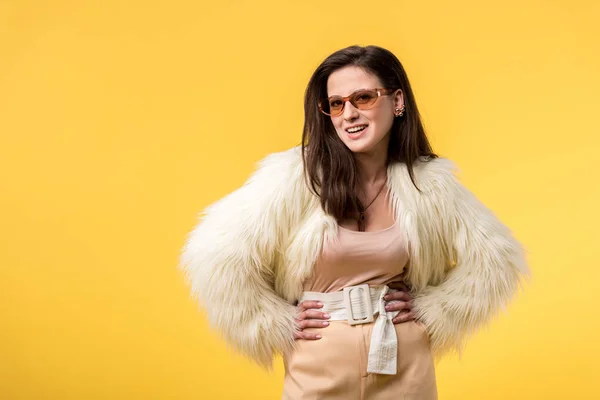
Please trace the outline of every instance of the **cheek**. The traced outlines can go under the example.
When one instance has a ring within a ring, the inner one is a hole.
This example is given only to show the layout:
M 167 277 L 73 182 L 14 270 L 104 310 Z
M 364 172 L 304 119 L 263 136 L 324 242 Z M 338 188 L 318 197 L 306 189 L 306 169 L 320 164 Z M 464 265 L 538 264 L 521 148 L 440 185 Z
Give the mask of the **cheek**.
M 376 130 L 378 134 L 383 135 L 387 133 L 390 130 L 393 123 L 393 116 L 389 115 L 389 113 L 379 112 L 373 116 L 372 121 L 376 126 Z
M 334 118 L 336 119 L 332 119 L 332 123 L 338 135 L 339 136 L 343 135 L 344 131 L 343 130 L 343 123 L 344 123 L 342 118 Z

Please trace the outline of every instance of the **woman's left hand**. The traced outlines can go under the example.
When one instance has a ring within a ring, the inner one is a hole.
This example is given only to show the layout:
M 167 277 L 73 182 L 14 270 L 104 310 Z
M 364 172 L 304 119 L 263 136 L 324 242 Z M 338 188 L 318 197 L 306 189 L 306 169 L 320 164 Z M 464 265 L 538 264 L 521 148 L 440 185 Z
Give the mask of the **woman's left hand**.
M 414 313 L 412 312 L 413 304 L 413 299 L 409 292 L 408 286 L 401 282 L 393 282 L 388 285 L 390 288 L 398 290 L 397 292 L 389 293 L 383 298 L 386 303 L 385 309 L 388 311 L 399 311 L 398 315 L 391 321 L 395 324 L 409 321 L 414 319 Z

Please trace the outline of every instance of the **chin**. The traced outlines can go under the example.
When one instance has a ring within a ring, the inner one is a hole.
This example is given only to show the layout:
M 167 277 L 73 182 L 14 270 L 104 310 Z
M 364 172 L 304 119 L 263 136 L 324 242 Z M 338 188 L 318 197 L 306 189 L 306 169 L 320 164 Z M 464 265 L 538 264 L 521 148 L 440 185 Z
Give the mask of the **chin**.
M 346 146 L 347 147 L 354 153 L 366 153 L 372 150 L 374 146 L 373 145 L 372 143 L 363 143 L 351 142 L 353 143 L 344 142 Z

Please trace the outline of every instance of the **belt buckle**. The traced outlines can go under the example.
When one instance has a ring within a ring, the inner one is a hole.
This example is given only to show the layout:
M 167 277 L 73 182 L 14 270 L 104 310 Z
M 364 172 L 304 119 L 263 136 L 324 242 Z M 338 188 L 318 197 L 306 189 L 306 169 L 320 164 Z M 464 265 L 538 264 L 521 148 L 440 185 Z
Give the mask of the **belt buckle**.
M 354 325 L 370 323 L 374 320 L 372 308 L 370 292 L 370 288 L 368 284 L 360 284 L 362 285 L 357 285 L 343 288 L 344 304 L 345 304 L 348 322 L 349 325 Z M 362 297 L 362 302 L 364 305 L 365 310 L 368 315 L 364 318 L 355 318 L 352 311 L 352 306 L 351 297 L 354 292 L 359 292 Z

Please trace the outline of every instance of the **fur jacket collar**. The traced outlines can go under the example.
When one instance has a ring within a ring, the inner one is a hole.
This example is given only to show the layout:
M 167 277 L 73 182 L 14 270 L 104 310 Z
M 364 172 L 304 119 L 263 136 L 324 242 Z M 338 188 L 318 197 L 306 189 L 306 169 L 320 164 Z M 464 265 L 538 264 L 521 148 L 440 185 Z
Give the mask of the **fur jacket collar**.
M 208 207 L 190 234 L 182 251 L 180 265 L 193 294 L 206 311 L 210 324 L 222 334 L 226 342 L 261 365 L 271 367 L 274 354 L 286 355 L 293 349 L 296 309 L 295 305 L 301 295 L 304 280 L 310 275 L 324 240 L 337 233 L 337 222 L 321 209 L 319 198 L 310 192 L 305 179 L 300 148 L 295 148 L 267 156 L 244 185 Z M 411 181 L 405 163 L 395 163 L 388 167 L 388 184 L 392 206 L 409 248 L 410 266 L 407 270 L 407 279 L 412 287 L 416 317 L 423 323 L 429 335 L 432 351 L 438 356 L 448 350 L 460 350 L 466 337 L 485 324 L 511 300 L 528 271 L 522 247 L 504 224 L 455 178 L 453 162 L 443 158 L 428 159 L 420 158 L 414 165 L 415 179 L 422 193 L 418 192 Z

